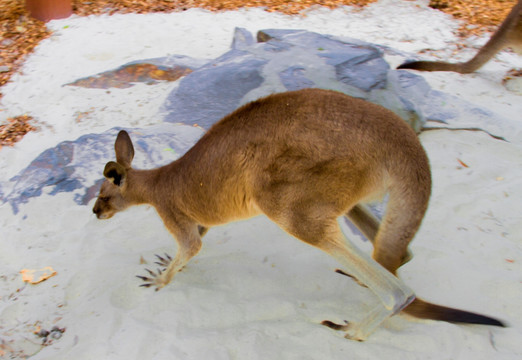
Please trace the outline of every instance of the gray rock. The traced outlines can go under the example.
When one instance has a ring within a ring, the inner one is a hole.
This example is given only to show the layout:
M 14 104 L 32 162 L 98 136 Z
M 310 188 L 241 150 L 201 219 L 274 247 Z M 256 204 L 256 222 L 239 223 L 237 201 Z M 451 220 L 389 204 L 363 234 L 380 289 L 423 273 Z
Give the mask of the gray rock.
M 170 94 L 164 105 L 164 111 L 166 112 L 165 121 L 173 123 L 195 124 L 207 128 L 220 119 L 237 108 L 245 94 L 258 87 L 263 81 L 261 74 L 262 67 L 267 61 L 252 56 L 248 53 L 238 50 L 233 50 L 214 61 L 198 69 L 181 80 L 179 87 Z
M 389 83 L 390 68 L 383 58 L 383 52 L 380 48 L 365 42 L 349 39 L 339 39 L 334 37 L 301 30 L 282 30 L 272 29 L 260 31 L 257 35 L 258 43 L 254 43 L 246 30 L 236 28 L 233 49 L 214 61 L 196 70 L 181 80 L 179 87 L 172 92 L 164 105 L 165 121 L 199 125 L 207 128 L 240 105 L 272 93 L 313 87 L 331 89 L 379 103 L 399 114 L 415 128 L 419 130 L 425 120 L 416 107 L 404 98 L 405 91 L 401 91 L 401 84 Z
M 165 57 L 153 58 L 141 60 L 132 61 L 123 65 L 126 66 L 136 64 L 152 64 L 154 65 L 168 68 L 176 66 L 183 66 L 194 70 L 203 66 L 209 62 L 209 59 L 198 59 L 187 56 L 174 54 Z
M 293 66 L 279 72 L 279 77 L 281 81 L 287 90 L 292 91 L 307 88 L 315 87 L 315 83 L 310 79 L 306 78 L 305 73 L 305 68 L 301 66 Z
M 243 28 L 235 28 L 234 35 L 231 47 L 232 49 L 236 49 L 241 50 L 255 43 L 254 39 L 251 33 L 245 29 Z

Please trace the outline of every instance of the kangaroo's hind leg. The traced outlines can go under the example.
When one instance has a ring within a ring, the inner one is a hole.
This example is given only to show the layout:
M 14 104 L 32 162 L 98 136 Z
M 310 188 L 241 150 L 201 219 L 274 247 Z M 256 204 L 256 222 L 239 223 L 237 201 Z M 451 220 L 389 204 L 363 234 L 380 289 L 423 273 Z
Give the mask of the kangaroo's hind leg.
M 366 205 L 360 203 L 356 205 L 347 213 L 345 215 L 359 230 L 364 236 L 374 244 L 377 233 L 380 225 L 380 221 L 371 211 Z M 409 250 L 403 259 L 401 265 L 403 265 L 411 260 L 413 256 Z
M 352 275 L 376 294 L 381 302 L 360 322 L 343 326 L 342 330 L 347 332 L 346 338 L 364 340 L 387 318 L 397 313 L 411 302 L 414 298 L 413 292 L 403 283 L 365 253 L 360 250 L 344 237 L 339 226 L 335 215 L 331 216 L 325 215 L 327 212 L 314 211 L 313 215 L 293 212 L 281 213 L 275 217 L 268 215 L 285 230 L 292 235 L 303 241 L 324 251 L 336 259 L 341 265 L 343 271 Z

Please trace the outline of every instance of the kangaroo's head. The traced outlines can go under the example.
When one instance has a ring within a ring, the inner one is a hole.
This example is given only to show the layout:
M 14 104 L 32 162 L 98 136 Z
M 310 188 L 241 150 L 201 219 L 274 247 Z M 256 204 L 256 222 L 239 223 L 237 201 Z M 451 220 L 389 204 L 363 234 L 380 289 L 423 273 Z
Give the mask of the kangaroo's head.
M 128 193 L 127 179 L 129 171 L 132 170 L 131 163 L 134 156 L 134 150 L 132 142 L 127 132 L 123 130 L 118 134 L 115 144 L 116 162 L 112 161 L 108 162 L 105 167 L 103 173 L 106 179 L 102 184 L 98 197 L 92 210 L 96 215 L 98 219 L 109 219 L 116 213 L 125 209 L 133 204 Z

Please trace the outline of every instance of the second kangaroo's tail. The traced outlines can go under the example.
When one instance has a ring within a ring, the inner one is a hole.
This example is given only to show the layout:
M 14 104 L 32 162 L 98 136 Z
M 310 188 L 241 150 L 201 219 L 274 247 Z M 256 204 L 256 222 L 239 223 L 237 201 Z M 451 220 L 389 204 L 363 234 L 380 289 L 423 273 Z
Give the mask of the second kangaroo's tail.
M 450 71 L 462 73 L 463 72 L 462 67 L 462 63 L 454 63 L 431 61 L 413 61 L 404 63 L 397 67 L 397 69 L 410 69 L 424 71 Z
M 522 0 L 515 6 L 502 24 L 489 40 L 472 59 L 466 62 L 457 63 L 453 63 L 434 61 L 419 61 L 407 62 L 399 66 L 397 69 L 411 69 L 423 71 L 451 71 L 466 74 L 474 72 L 481 67 L 500 51 L 506 47 L 520 43 L 521 21 L 521 17 L 520 13 L 522 8 Z M 519 28 L 517 30 L 515 26 Z

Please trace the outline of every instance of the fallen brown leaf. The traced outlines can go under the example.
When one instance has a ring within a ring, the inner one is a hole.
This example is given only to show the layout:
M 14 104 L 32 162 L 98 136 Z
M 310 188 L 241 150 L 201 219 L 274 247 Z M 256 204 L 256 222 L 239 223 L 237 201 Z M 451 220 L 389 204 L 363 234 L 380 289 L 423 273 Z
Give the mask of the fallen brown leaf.
M 22 280 L 31 284 L 37 284 L 46 280 L 56 275 L 57 273 L 52 267 L 48 266 L 41 269 L 35 270 L 37 269 L 23 269 L 19 272 L 22 274 Z
M 469 166 L 461 160 L 457 158 L 457 160 L 459 163 L 461 165 L 466 168 L 469 168 Z

